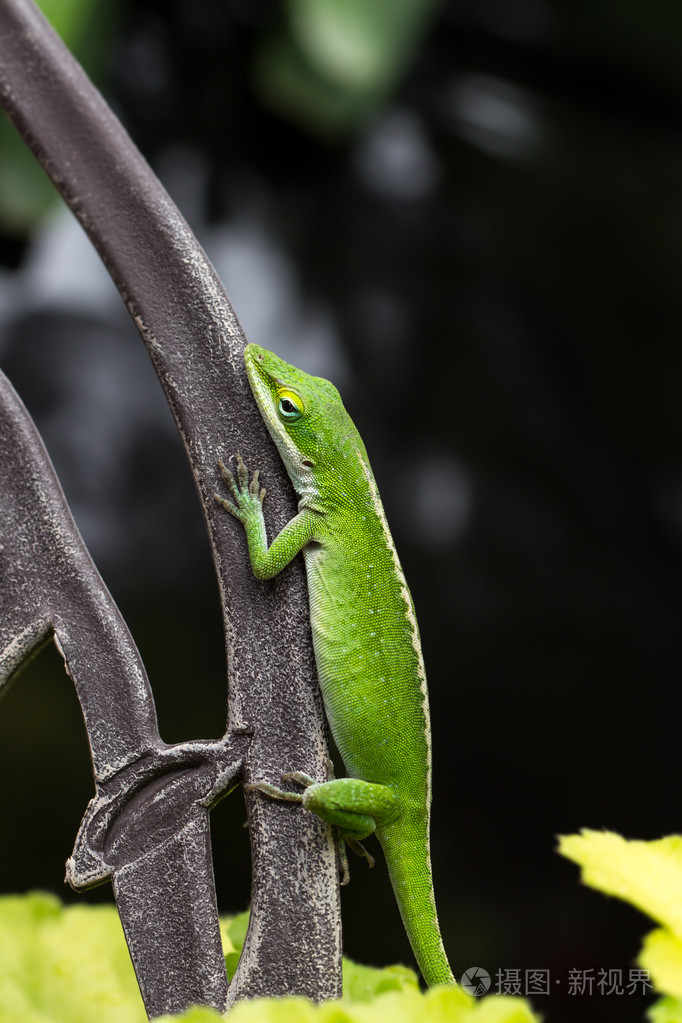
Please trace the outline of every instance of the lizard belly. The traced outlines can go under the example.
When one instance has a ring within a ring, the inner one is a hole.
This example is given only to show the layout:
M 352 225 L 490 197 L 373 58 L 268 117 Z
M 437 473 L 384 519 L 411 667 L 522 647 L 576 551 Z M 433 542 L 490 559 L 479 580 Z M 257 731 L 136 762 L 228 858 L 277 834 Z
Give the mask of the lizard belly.
M 317 545 L 306 550 L 305 556 L 308 579 L 313 640 L 321 690 L 332 733 L 349 775 L 393 787 L 401 799 L 424 805 L 430 786 L 430 733 L 424 668 L 411 598 L 391 546 L 373 541 L 367 558 L 357 557 L 357 551 L 331 546 Z M 414 767 L 420 760 L 424 769 L 415 771 Z

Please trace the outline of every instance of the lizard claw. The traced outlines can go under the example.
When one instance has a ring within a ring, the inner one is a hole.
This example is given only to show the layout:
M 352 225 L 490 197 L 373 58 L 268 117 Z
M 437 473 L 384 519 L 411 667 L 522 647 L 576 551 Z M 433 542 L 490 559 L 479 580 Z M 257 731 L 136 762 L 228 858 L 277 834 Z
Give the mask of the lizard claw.
M 295 771 L 282 774 L 282 781 L 286 781 L 293 780 L 305 788 L 309 787 L 310 785 L 317 784 L 312 777 L 302 772 Z

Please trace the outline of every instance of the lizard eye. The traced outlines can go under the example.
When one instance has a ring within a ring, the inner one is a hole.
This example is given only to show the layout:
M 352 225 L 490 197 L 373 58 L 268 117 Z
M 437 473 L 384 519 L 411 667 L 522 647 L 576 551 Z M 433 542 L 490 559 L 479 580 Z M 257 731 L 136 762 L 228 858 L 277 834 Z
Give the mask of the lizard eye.
M 302 401 L 299 396 L 292 392 L 288 391 L 283 391 L 279 393 L 278 409 L 280 416 L 284 421 L 293 422 L 301 418 L 304 410 Z

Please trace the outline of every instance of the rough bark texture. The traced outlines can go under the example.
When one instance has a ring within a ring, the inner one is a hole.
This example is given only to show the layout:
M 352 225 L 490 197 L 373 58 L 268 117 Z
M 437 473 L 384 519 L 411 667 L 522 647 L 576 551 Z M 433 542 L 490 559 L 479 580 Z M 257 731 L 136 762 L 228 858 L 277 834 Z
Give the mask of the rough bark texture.
M 252 399 L 243 368 L 244 335 L 219 279 L 180 214 L 109 108 L 30 0 L 0 0 L 0 101 L 96 246 L 138 327 L 173 410 L 190 461 L 210 535 L 223 604 L 228 666 L 228 732 L 221 743 L 166 747 L 159 739 L 150 689 L 138 653 L 77 532 L 47 458 L 9 387 L 3 385 L 1 434 L 3 486 L 0 683 L 46 638 L 56 634 L 81 700 L 90 737 L 97 788 L 68 867 L 71 883 L 84 886 L 111 874 L 149 1013 L 176 1010 L 196 996 L 190 978 L 201 954 L 202 928 L 215 931 L 212 872 L 207 870 L 207 808 L 233 786 L 237 777 L 278 783 L 282 770 L 301 770 L 324 779 L 326 746 L 323 712 L 315 678 L 302 564 L 295 564 L 272 583 L 256 582 L 251 573 L 241 527 L 215 504 L 213 493 L 222 488 L 217 463 L 240 451 L 251 468 L 259 467 L 268 492 L 266 511 L 271 531 L 278 530 L 296 511 L 293 491 Z M 246 793 L 253 861 L 251 925 L 228 999 L 292 993 L 323 999 L 340 993 L 340 926 L 335 857 L 330 831 L 313 815 Z M 157 884 L 158 912 L 168 914 L 161 935 L 144 920 L 154 882 L 163 872 L 163 842 L 168 842 L 167 863 L 202 864 L 202 879 L 167 894 Z M 198 954 L 178 964 L 180 994 L 154 987 L 153 974 L 168 957 L 174 927 Z M 160 791 L 182 818 L 182 824 L 167 832 L 156 811 Z M 203 979 L 201 1000 L 220 1005 L 222 980 Z M 203 898 L 209 920 L 189 904 L 193 898 Z M 113 821 L 127 830 L 125 839 L 111 837 Z M 16 437 L 23 439 L 28 455 L 17 456 Z

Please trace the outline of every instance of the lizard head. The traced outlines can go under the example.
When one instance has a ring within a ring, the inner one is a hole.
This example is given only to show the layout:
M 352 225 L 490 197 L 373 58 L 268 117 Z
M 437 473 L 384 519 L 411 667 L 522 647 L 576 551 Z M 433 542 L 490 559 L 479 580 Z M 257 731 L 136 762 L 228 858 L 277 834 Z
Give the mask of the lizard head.
M 334 385 L 325 379 L 312 376 L 282 360 L 271 352 L 256 345 L 250 344 L 245 349 L 245 366 L 253 393 L 264 421 L 281 455 L 293 484 L 299 494 L 309 494 L 319 487 L 321 472 L 343 456 L 345 446 L 356 450 L 362 443 Z

